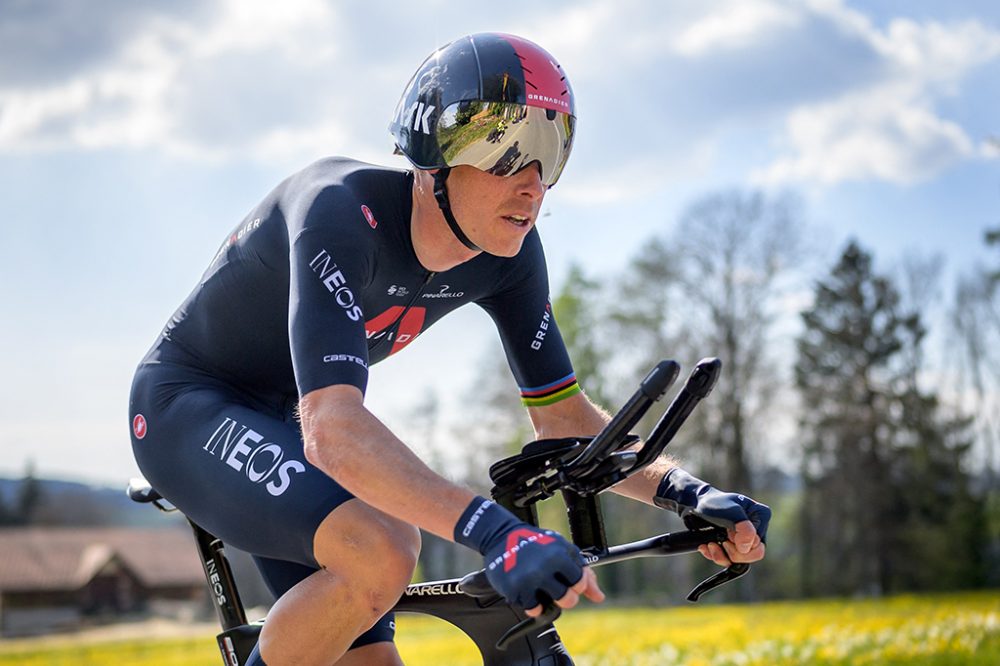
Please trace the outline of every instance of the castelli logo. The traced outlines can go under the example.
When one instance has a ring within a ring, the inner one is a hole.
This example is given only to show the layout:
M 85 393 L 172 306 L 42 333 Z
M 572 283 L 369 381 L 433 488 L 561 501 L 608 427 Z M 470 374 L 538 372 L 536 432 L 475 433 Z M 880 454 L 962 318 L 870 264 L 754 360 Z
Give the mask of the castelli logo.
M 378 223 L 369 207 L 365 205 L 361 205 L 361 210 L 365 218 L 372 229 L 374 229 L 377 227 Z
M 141 414 L 137 414 L 133 420 L 132 426 L 135 437 L 140 440 L 143 439 L 147 432 L 147 423 L 145 417 Z

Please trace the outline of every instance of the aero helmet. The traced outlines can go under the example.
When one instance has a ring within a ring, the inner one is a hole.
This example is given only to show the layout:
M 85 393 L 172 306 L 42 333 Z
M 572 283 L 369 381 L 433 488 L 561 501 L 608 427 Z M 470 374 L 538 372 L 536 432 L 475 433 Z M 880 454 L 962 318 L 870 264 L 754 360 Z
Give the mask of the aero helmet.
M 479 33 L 460 38 L 431 54 L 413 76 L 401 98 L 389 127 L 398 149 L 417 169 L 440 169 L 435 175 L 435 196 L 450 227 L 462 243 L 472 249 L 480 249 L 465 236 L 451 212 L 445 183 L 451 166 L 470 165 L 497 176 L 510 175 L 529 165 L 537 164 L 543 184 L 550 187 L 556 183 L 571 151 L 575 122 L 575 103 L 569 82 L 555 59 L 538 45 L 516 36 L 494 33 Z

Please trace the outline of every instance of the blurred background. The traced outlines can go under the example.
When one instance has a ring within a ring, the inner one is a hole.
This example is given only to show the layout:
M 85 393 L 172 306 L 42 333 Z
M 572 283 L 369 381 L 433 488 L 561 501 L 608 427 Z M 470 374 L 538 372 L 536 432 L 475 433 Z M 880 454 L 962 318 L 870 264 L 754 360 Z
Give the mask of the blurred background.
M 432 50 L 468 32 L 501 30 L 534 40 L 557 56 L 575 88 L 579 114 L 574 153 L 557 187 L 548 192 L 538 227 L 546 247 L 555 313 L 587 394 L 615 411 L 656 360 L 673 357 L 688 370 L 700 357 L 717 356 L 724 362 L 723 379 L 670 448 L 683 465 L 718 486 L 756 496 L 775 507 L 767 560 L 730 597 L 742 601 L 827 596 L 858 598 L 1000 585 L 1000 171 L 1000 6 L 992 2 L 786 0 L 451 3 L 330 2 L 1 0 L 0 10 L 0 302 L 3 306 L 0 372 L 0 627 L 6 635 L 77 626 L 140 611 L 193 620 L 208 611 L 194 550 L 182 529 L 133 532 L 178 524 L 129 505 L 120 490 L 137 471 L 129 448 L 127 402 L 132 370 L 236 223 L 280 180 L 319 157 L 336 154 L 401 168 L 386 127 L 409 76 Z M 420 336 L 408 351 L 372 369 L 369 408 L 437 469 L 486 492 L 488 462 L 517 450 L 532 435 L 488 315 L 466 307 Z M 631 563 L 602 573 L 605 587 L 620 602 L 672 604 L 710 565 L 680 561 Z M 613 542 L 678 526 L 668 515 L 610 499 L 606 508 Z M 426 541 L 421 576 L 451 577 L 475 562 L 446 543 Z M 236 554 L 250 603 L 270 603 L 245 559 Z M 551 506 L 542 515 L 558 525 L 559 509 Z

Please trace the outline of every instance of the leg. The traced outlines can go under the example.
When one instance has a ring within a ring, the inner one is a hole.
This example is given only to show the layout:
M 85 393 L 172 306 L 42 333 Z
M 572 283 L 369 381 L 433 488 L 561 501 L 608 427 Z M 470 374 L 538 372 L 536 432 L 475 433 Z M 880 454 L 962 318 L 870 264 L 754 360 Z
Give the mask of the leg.
M 343 658 L 336 662 L 336 666 L 404 666 L 402 661 L 393 642 L 379 642 L 351 649 Z
M 141 366 L 134 381 L 129 420 L 141 414 L 149 429 L 133 435 L 132 443 L 137 462 L 147 479 L 191 520 L 228 543 L 266 559 L 294 564 L 299 569 L 285 574 L 282 594 L 265 626 L 259 647 L 271 664 L 331 664 L 344 655 L 350 645 L 394 604 L 411 578 L 420 546 L 417 529 L 366 506 L 303 458 L 300 428 L 282 405 L 269 405 L 188 368 L 165 362 Z M 357 643 L 360 650 L 366 637 L 372 645 L 365 653 L 389 654 L 386 647 L 373 647 L 390 639 L 391 631 L 371 631 Z
M 355 639 L 368 629 L 392 607 L 410 581 L 419 551 L 419 534 L 415 528 L 355 500 L 350 500 L 331 512 L 316 531 L 314 538 L 314 558 L 323 568 L 300 582 L 283 595 L 272 608 L 261 634 L 260 649 L 264 662 L 279 664 L 328 664 L 345 654 Z M 345 663 L 401 664 L 391 643 L 374 643 L 358 648 Z M 384 662 L 357 661 L 366 656 L 387 658 Z
M 390 613 L 381 618 L 375 625 L 356 639 L 345 656 L 337 662 L 337 666 L 404 666 L 393 642 L 395 632 L 394 615 Z M 288 561 L 266 558 L 254 555 L 253 557 L 260 573 L 275 599 L 280 598 L 294 586 L 320 569 Z M 250 661 L 247 666 L 259 666 L 260 661 Z

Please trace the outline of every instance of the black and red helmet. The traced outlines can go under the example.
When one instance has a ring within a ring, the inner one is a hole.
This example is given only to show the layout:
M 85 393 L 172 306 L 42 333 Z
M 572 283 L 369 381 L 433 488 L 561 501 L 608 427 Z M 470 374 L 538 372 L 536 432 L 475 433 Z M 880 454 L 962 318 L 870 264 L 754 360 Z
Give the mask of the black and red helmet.
M 528 40 L 500 33 L 479 33 L 463 37 L 439 49 L 425 60 L 407 86 L 389 128 L 400 151 L 419 169 L 444 169 L 460 165 L 474 166 L 495 175 L 509 175 L 530 164 L 537 162 L 544 185 L 552 186 L 558 179 L 571 151 L 575 122 L 575 108 L 572 89 L 561 67 L 548 52 Z

